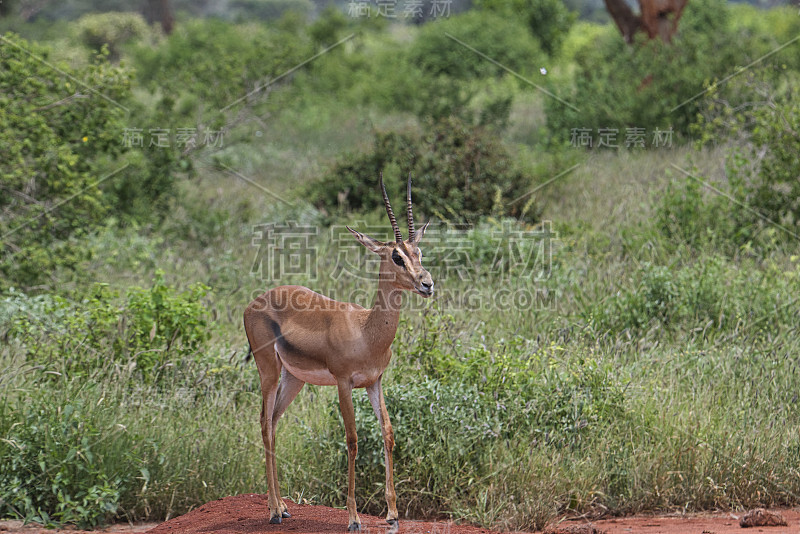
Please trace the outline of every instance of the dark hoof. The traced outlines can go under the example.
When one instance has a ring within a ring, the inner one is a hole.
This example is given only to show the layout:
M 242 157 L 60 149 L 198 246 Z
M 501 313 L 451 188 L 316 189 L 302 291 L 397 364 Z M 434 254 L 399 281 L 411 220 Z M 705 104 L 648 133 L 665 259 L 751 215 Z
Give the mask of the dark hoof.
M 281 524 L 282 520 L 280 516 L 274 516 L 270 518 L 269 523 L 272 524 Z
M 282 515 L 283 518 L 290 518 L 291 516 L 291 514 L 287 511 L 283 511 L 281 515 Z
M 361 524 L 359 523 L 351 523 L 348 527 L 348 532 L 360 532 L 361 530 Z
M 391 534 L 397 533 L 399 530 L 399 523 L 397 519 L 388 519 L 387 522 L 390 526 L 389 530 L 388 528 L 388 533 Z

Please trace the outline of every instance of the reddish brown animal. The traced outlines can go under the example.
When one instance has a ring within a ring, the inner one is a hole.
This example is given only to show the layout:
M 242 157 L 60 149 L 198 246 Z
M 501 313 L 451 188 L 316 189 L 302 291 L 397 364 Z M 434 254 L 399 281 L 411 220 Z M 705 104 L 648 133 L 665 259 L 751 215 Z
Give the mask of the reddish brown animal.
M 408 239 L 403 241 L 381 177 L 379 181 L 385 205 L 395 236 L 395 242 L 382 242 L 349 228 L 358 241 L 381 258 L 378 287 L 373 307 L 369 309 L 354 304 L 335 301 L 302 286 L 281 286 L 268 291 L 251 302 L 244 314 L 245 329 L 260 376 L 262 395 L 261 430 L 265 448 L 269 497 L 270 523 L 281 523 L 282 517 L 290 517 L 280 496 L 275 457 L 275 431 L 278 420 L 305 384 L 337 386 L 341 413 L 345 425 L 348 454 L 348 532 L 361 530 L 355 499 L 355 461 L 357 453 L 357 438 L 352 395 L 353 388 L 365 388 L 381 427 L 385 451 L 387 518 L 392 533 L 398 531 L 398 518 L 393 480 L 392 455 L 394 438 L 381 387 L 381 378 L 391 359 L 391 346 L 397 330 L 403 290 L 413 291 L 427 298 L 433 295 L 434 288 L 430 273 L 422 267 L 419 245 L 428 223 L 415 233 L 412 209 L 410 176 L 407 189 Z

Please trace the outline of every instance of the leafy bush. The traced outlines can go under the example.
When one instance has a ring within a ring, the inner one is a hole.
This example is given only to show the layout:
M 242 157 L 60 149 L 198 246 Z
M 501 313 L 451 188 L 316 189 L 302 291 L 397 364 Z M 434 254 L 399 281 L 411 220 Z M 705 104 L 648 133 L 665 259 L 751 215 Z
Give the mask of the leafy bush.
M 693 177 L 672 181 L 668 185 L 656 210 L 656 227 L 674 245 L 688 245 L 698 249 L 705 246 L 712 246 L 733 255 L 743 244 L 754 241 L 760 226 L 754 223 L 752 214 L 742 209 L 734 202 L 724 196 L 706 190 L 699 180 L 707 181 L 707 178 L 693 174 Z M 717 184 L 730 195 L 740 201 L 745 197 L 745 183 L 732 176 L 727 184 Z
M 626 128 L 644 128 L 649 136 L 657 128 L 663 131 L 672 128 L 676 136 L 684 138 L 689 135 L 689 127 L 697 115 L 703 91 L 709 81 L 722 78 L 733 72 L 735 66 L 756 59 L 745 47 L 742 39 L 730 29 L 727 4 L 720 0 L 698 0 L 687 5 L 679 27 L 679 33 L 670 45 L 658 39 L 647 42 L 642 34 L 633 45 L 627 45 L 613 27 L 609 26 L 598 39 L 592 41 L 574 55 L 577 65 L 571 88 L 555 92 L 575 107 L 569 107 L 555 99 L 545 99 L 548 127 L 555 143 L 562 144 L 570 140 L 573 129 L 590 129 L 596 136 L 599 129 L 608 128 L 624 133 Z M 624 145 L 624 136 L 619 141 Z
M 705 198 L 700 195 L 696 185 L 686 183 L 681 192 L 673 188 L 666 197 L 660 211 L 662 220 L 668 218 L 686 228 L 694 226 L 706 227 L 726 249 L 755 245 L 763 248 L 771 245 L 773 231 L 778 231 L 780 241 L 791 240 L 800 227 L 800 160 L 797 155 L 800 151 L 800 112 L 798 108 L 800 93 L 791 85 L 776 84 L 774 68 L 765 68 L 753 72 L 732 83 L 724 93 L 714 86 L 709 88 L 709 96 L 691 129 L 698 137 L 697 145 L 729 145 L 725 168 L 726 181 L 717 186 L 729 197 Z M 692 244 L 697 244 L 697 238 L 692 239 L 691 232 L 680 232 L 682 238 Z M 662 224 L 669 236 L 677 225 Z M 683 206 L 678 205 L 679 195 L 690 201 Z
M 616 377 L 613 369 L 581 354 L 565 362 L 553 358 L 551 354 L 559 352 L 557 347 L 536 350 L 532 341 L 519 336 L 499 340 L 490 346 L 483 341 L 466 344 L 454 335 L 454 317 L 431 310 L 422 313 L 423 334 L 410 346 L 405 337 L 399 340 L 397 351 L 403 358 L 397 364 L 399 373 L 408 376 L 422 376 L 448 385 L 473 384 L 479 393 L 504 404 L 510 413 L 502 414 L 500 427 L 506 429 L 496 434 L 511 439 L 513 431 L 528 433 L 548 444 L 561 447 L 578 445 L 585 433 L 591 432 L 624 416 L 624 382 Z
M 505 66 L 518 71 L 526 72 L 534 69 L 530 61 L 535 60 L 538 50 L 535 42 L 514 19 L 505 18 L 495 14 L 471 11 L 425 26 L 409 51 L 411 59 L 426 74 L 433 76 L 444 75 L 456 80 L 488 79 L 503 73 L 499 67 L 445 35 L 446 32 Z
M 257 373 L 234 372 L 218 378 L 203 364 L 191 364 L 186 379 L 158 385 L 143 383 L 138 373 L 125 369 L 97 380 L 63 376 L 55 378 L 51 367 L 18 365 L 18 360 L 3 358 L 4 372 L 0 407 L 0 516 L 39 522 L 51 527 L 71 523 L 85 529 L 116 519 L 156 521 L 185 513 L 201 504 L 228 495 L 253 491 L 264 479 L 263 450 L 258 432 Z
M 761 153 L 765 154 L 757 171 L 757 178 L 752 185 L 752 196 L 749 204 L 763 215 L 776 222 L 781 222 L 796 230 L 800 225 L 800 136 L 800 94 L 795 89 L 792 94 L 774 106 L 764 106 L 755 115 L 755 126 L 752 139 L 752 150 L 746 154 L 753 157 Z
M 737 331 L 747 325 L 752 325 L 752 335 L 758 337 L 770 329 L 776 330 L 796 322 L 794 309 L 787 308 L 788 296 L 797 290 L 798 278 L 793 272 L 788 273 L 779 267 L 767 269 L 755 278 L 742 273 L 736 266 L 718 257 L 704 257 L 689 265 L 668 267 L 651 264 L 644 265 L 641 274 L 634 280 L 627 282 L 609 297 L 593 305 L 589 310 L 586 318 L 595 330 L 617 332 L 627 329 L 638 330 L 654 327 L 662 328 L 667 332 L 697 328 L 705 335 L 712 335 L 716 332 Z
M 745 3 L 730 4 L 730 18 L 732 27 L 748 42 L 748 47 L 754 57 L 759 57 L 774 51 L 780 46 L 785 44 L 800 34 L 800 20 L 797 16 L 797 10 L 789 5 L 777 5 L 767 9 L 762 9 L 757 6 Z M 787 49 L 779 52 L 777 57 L 767 62 L 785 66 L 789 71 L 800 72 L 800 58 Z
M 151 106 L 146 108 L 139 103 L 132 104 L 132 119 L 120 133 L 119 142 L 132 145 L 124 160 L 127 166 L 112 177 L 104 185 L 116 222 L 120 225 L 132 224 L 139 225 L 162 222 L 173 207 L 181 177 L 191 178 L 194 173 L 191 156 L 193 147 L 202 149 L 205 144 L 215 144 L 224 145 L 224 137 L 220 131 L 205 127 L 191 128 L 192 123 L 180 110 L 181 103 L 176 101 L 173 95 L 164 95 Z M 215 140 L 206 141 L 206 135 Z M 139 135 L 139 141 L 133 141 Z
M 527 24 L 532 36 L 538 40 L 543 50 L 549 55 L 553 55 L 559 52 L 562 44 L 578 14 L 573 12 L 561 0 L 515 0 L 510 2 L 503 0 L 481 0 L 477 3 L 479 8 L 502 15 L 508 19 L 521 19 Z
M 224 124 L 221 109 L 231 104 L 271 79 L 294 67 L 313 53 L 307 40 L 300 35 L 276 28 L 253 24 L 237 26 L 217 19 L 188 21 L 158 46 L 141 46 L 134 52 L 137 70 L 144 85 L 152 89 L 158 89 L 175 101 L 181 96 L 191 96 L 207 115 L 206 120 L 214 129 Z
M 472 10 L 454 17 L 425 26 L 408 51 L 408 60 L 420 70 L 422 75 L 415 90 L 416 113 L 422 117 L 442 118 L 456 116 L 468 122 L 503 126 L 508 119 L 513 92 L 504 86 L 498 94 L 486 93 L 488 80 L 510 77 L 502 68 L 466 47 L 464 43 L 500 64 L 523 74 L 533 71 L 538 61 L 545 57 L 538 44 L 518 21 L 518 17 L 505 17 L 492 13 Z M 489 102 L 475 106 L 479 95 L 483 95 Z M 449 34 L 463 43 L 458 42 L 446 34 Z
M 38 58 L 48 58 L 48 50 L 8 34 L 5 42 L 0 43 L 0 188 L 4 191 L 0 197 L 0 290 L 12 285 L 27 287 L 50 283 L 49 277 L 57 267 L 75 267 L 88 252 L 74 241 L 101 222 L 110 204 L 98 183 L 113 170 L 111 161 L 125 149 L 118 141 L 126 111 L 121 105 L 129 96 L 129 70 L 110 66 L 101 56 L 96 63 L 69 77 L 41 62 Z
M 147 24 L 141 14 L 130 12 L 121 12 L 117 13 L 101 13 L 84 15 L 77 21 L 78 29 L 82 41 L 92 50 L 99 51 L 105 46 L 109 49 L 111 60 L 118 60 L 121 52 L 120 46 L 132 40 L 144 37 L 148 31 Z
M 475 222 L 482 216 L 491 215 L 516 217 L 528 221 L 534 221 L 540 216 L 530 200 L 518 200 L 530 186 L 530 180 L 516 169 L 509 154 L 496 138 L 482 128 L 468 126 L 456 119 L 443 119 L 432 124 L 425 135 L 389 132 L 376 134 L 373 152 L 345 156 L 330 169 L 322 179 L 313 182 L 303 190 L 303 195 L 319 208 L 331 213 L 347 208 L 354 210 L 376 209 L 376 183 L 378 175 L 382 172 L 391 198 L 405 198 L 405 176 L 398 178 L 396 174 L 411 172 L 414 185 L 414 205 L 417 213 L 457 222 Z
M 195 355 L 204 348 L 204 344 L 210 337 L 207 313 L 202 302 L 209 288 L 197 283 L 189 291 L 179 292 L 165 283 L 162 272 L 158 272 L 150 289 L 135 287 L 129 288 L 123 307 L 118 302 L 118 295 L 106 285 L 98 284 L 81 303 L 73 303 L 61 297 L 53 297 L 42 300 L 14 294 L 5 300 L 4 309 L 10 309 L 7 335 L 23 344 L 25 352 L 30 361 L 53 364 L 72 375 L 86 376 L 133 364 L 147 380 L 156 380 L 162 376 L 165 366 L 181 365 L 181 359 Z
M 335 5 L 331 4 L 321 12 L 319 16 L 308 28 L 308 32 L 316 46 L 329 47 L 338 41 L 343 37 L 341 33 L 347 26 L 349 21 L 342 11 L 338 9 Z
M 4 438 L 0 443 L 0 504 L 0 517 L 15 516 L 50 526 L 68 523 L 76 524 L 80 528 L 92 528 L 110 519 L 116 514 L 123 486 L 120 478 L 108 476 L 103 466 L 104 460 L 95 444 L 103 438 L 101 429 L 94 426 L 87 414 L 94 407 L 83 405 L 80 401 L 62 406 L 42 401 L 43 392 L 29 397 L 24 396 L 11 405 L 5 400 L 0 403 L 0 430 Z

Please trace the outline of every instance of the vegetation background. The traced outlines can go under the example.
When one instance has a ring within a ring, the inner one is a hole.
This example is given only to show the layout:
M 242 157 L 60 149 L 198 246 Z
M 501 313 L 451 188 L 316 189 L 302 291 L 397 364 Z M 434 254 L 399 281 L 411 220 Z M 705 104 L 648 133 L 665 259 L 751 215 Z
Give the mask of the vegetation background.
M 342 229 L 346 223 L 378 236 L 389 234 L 376 182 L 381 171 L 397 204 L 411 172 L 417 219 L 433 221 L 422 248 L 438 289 L 435 300 L 407 298 L 384 389 L 396 436 L 395 477 L 403 517 L 441 516 L 507 529 L 533 529 L 562 514 L 621 514 L 646 510 L 701 510 L 800 504 L 800 344 L 797 297 L 800 292 L 800 53 L 800 14 L 791 5 L 689 0 L 670 44 L 639 34 L 627 45 L 599 1 L 534 0 L 454 2 L 410 12 L 407 3 L 328 3 L 305 0 L 172 1 L 172 23 L 162 26 L 117 0 L 16 2 L 0 8 L 0 478 L 0 516 L 88 527 L 119 519 L 166 519 L 222 495 L 265 490 L 257 374 L 246 354 L 241 312 L 253 297 L 276 284 L 299 283 L 336 298 L 369 305 L 376 285 L 372 260 Z M 347 456 L 334 390 L 306 386 L 278 428 L 279 467 L 284 493 L 296 500 L 343 506 Z M 383 472 L 379 430 L 365 396 L 357 394 L 359 508 L 382 513 Z

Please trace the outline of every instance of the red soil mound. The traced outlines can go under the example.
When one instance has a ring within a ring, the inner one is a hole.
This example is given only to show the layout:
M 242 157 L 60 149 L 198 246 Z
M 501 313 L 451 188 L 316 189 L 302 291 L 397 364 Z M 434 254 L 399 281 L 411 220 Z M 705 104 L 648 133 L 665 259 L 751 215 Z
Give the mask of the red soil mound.
M 147 534 L 245 534 L 266 533 L 314 534 L 327 532 L 341 534 L 347 532 L 348 518 L 347 511 L 322 506 L 298 505 L 286 499 L 287 504 L 292 517 L 284 519 L 281 525 L 269 524 L 269 518 L 267 496 L 258 494 L 244 494 L 210 502 L 184 515 L 170 520 L 149 531 Z M 492 534 L 489 530 L 476 527 L 457 525 L 452 523 L 413 521 L 400 519 L 400 532 L 404 534 Z M 389 526 L 383 518 L 359 514 L 362 525 L 362 534 L 376 534 L 385 532 Z

